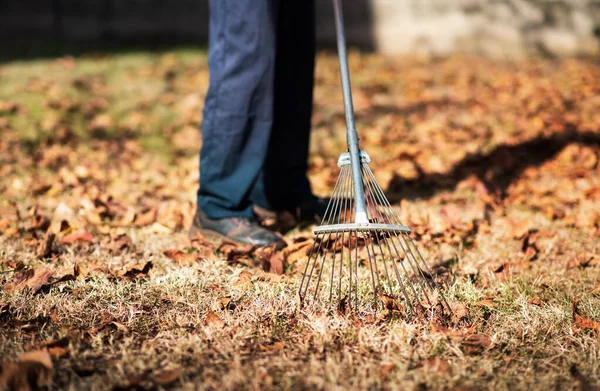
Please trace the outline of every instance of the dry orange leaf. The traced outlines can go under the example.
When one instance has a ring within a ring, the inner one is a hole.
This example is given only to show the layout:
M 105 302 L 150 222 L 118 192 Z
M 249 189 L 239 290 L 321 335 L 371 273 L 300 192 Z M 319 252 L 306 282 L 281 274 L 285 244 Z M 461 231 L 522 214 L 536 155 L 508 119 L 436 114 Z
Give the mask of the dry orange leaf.
M 29 289 L 33 294 L 39 291 L 43 285 L 47 284 L 50 278 L 53 274 L 53 270 L 48 268 L 39 268 L 37 269 L 29 269 L 19 273 L 15 277 L 12 283 L 4 284 L 3 289 L 6 292 L 14 293 L 23 291 L 25 289 Z
M 70 337 L 64 337 L 59 339 L 53 340 L 48 340 L 43 342 L 38 345 L 38 348 L 46 348 L 51 355 L 56 357 L 60 357 L 66 355 L 69 351 Z
M 60 242 L 62 244 L 70 244 L 80 242 L 92 242 L 93 238 L 92 234 L 86 231 L 80 230 L 82 231 L 77 231 L 69 234 L 64 237 Z
M 393 297 L 389 295 L 385 294 L 380 294 L 379 296 L 378 294 L 378 299 L 382 302 L 384 309 L 394 312 L 393 311 L 403 312 L 404 310 L 401 304 Z
M 462 335 L 462 332 L 458 330 L 448 328 L 439 323 L 435 322 L 432 325 L 431 329 L 432 333 L 439 333 L 444 335 L 447 336 L 453 337 Z
M 21 354 L 17 362 L 5 362 L 1 363 L 2 372 L 0 374 L 0 388 L 6 388 L 10 390 L 26 390 L 37 389 L 50 386 L 53 374 L 53 364 L 49 352 L 45 349 L 41 350 L 32 351 Z
M 572 302 L 572 311 L 573 319 L 578 327 L 582 329 L 589 329 L 594 331 L 598 335 L 600 335 L 600 322 L 591 319 L 584 315 L 579 314 L 578 305 L 580 301 L 579 297 L 575 297 Z
M 284 255 L 285 259 L 288 263 L 292 263 L 297 261 L 303 259 L 307 258 L 307 253 L 312 246 L 313 242 L 312 240 L 308 240 L 294 243 L 284 249 Z
M 281 253 L 276 251 L 273 248 L 273 250 L 268 258 L 268 268 L 269 272 L 277 275 L 281 275 L 285 272 L 284 271 L 283 257 Z
M 540 306 L 540 307 L 546 304 L 545 302 L 539 299 L 535 298 L 532 298 L 528 300 L 528 303 L 533 305 Z
M 224 322 L 222 318 L 214 312 L 210 310 L 206 312 L 205 316 L 204 321 L 206 325 L 220 325 L 224 324 Z
M 128 270 L 123 276 L 124 277 L 131 277 L 129 278 L 144 276 L 148 274 L 148 272 L 152 269 L 153 265 L 154 264 L 150 261 L 149 261 L 144 264 L 139 264 L 135 265 Z
M 461 303 L 456 302 L 454 303 L 450 303 L 453 312 L 452 315 L 452 322 L 454 323 L 458 323 L 461 319 L 466 318 L 469 314 L 469 310 L 467 306 Z
M 206 259 L 213 255 L 214 249 L 212 243 L 199 234 L 196 234 L 191 240 L 191 246 L 197 250 L 201 259 Z
M 566 267 L 567 270 L 578 267 L 583 268 L 594 266 L 600 264 L 600 255 L 596 254 L 588 253 L 584 253 L 586 254 L 581 254 L 574 258 L 568 261 Z
M 244 285 L 248 283 L 252 280 L 253 276 L 254 275 L 250 272 L 246 270 L 244 270 L 239 274 L 238 279 L 234 284 L 236 286 L 240 285 Z
M 157 384 L 164 386 L 170 385 L 176 381 L 181 377 L 181 369 L 172 369 L 170 370 L 166 370 L 152 376 L 152 381 Z
M 117 328 L 115 329 L 125 334 L 127 334 L 129 333 L 129 329 L 124 325 L 118 322 L 114 321 L 113 321 L 108 324 L 115 326 L 113 327 Z
M 427 371 L 431 371 L 442 374 L 447 374 L 451 373 L 451 368 L 449 362 L 445 360 L 436 357 L 431 359 L 425 360 L 421 363 Z
M 169 249 L 162 252 L 166 257 L 180 264 L 188 264 L 196 262 L 198 259 L 197 253 L 186 253 L 180 250 L 174 249 Z
M 125 234 L 121 234 L 111 239 L 111 240 L 110 244 L 106 246 L 113 254 L 117 254 L 124 250 L 132 246 L 132 241 L 130 237 L 129 236 Z
M 231 310 L 235 309 L 236 305 L 232 302 L 232 298 L 229 296 L 225 297 L 222 297 L 217 299 L 217 308 L 221 310 Z
M 482 347 L 487 348 L 491 346 L 492 345 L 492 341 L 490 337 L 486 335 L 478 334 L 473 334 L 466 336 L 463 341 L 464 346 L 465 345 L 477 347 Z
M 55 238 L 55 234 L 51 232 L 48 232 L 45 237 L 43 241 L 39 243 L 39 245 L 37 249 L 37 256 L 41 259 L 50 257 L 53 253 L 53 245 Z
M 155 208 L 150 208 L 143 212 L 139 215 L 137 215 L 134 221 L 134 225 L 139 227 L 149 225 L 153 223 L 156 219 L 157 215 L 157 209 Z
M 282 341 L 269 345 L 262 345 L 258 348 L 260 348 L 260 350 L 268 352 L 275 352 L 280 351 L 284 348 L 285 344 L 283 341 Z
M 486 299 L 475 303 L 473 303 L 473 306 L 478 307 L 496 307 L 496 305 L 493 301 L 489 299 Z

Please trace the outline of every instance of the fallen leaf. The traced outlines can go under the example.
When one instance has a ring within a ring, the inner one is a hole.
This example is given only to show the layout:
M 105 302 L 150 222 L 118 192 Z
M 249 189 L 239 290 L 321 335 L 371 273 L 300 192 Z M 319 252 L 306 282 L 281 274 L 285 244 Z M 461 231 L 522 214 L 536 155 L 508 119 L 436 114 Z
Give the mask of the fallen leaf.
M 19 229 L 16 227 L 10 227 L 1 232 L 2 235 L 8 238 L 13 238 L 19 236 Z
M 205 259 L 210 257 L 213 255 L 214 249 L 212 243 L 204 238 L 202 235 L 198 234 L 192 237 L 190 241 L 193 248 L 196 249 L 201 259 Z
M 163 255 L 172 260 L 173 260 L 179 264 L 184 264 L 184 265 L 193 263 L 197 261 L 198 259 L 197 253 L 186 253 L 180 250 L 174 249 L 168 249 L 163 252 Z
M 584 315 L 579 314 L 578 305 L 580 301 L 579 297 L 575 297 L 572 302 L 572 311 L 573 319 L 578 327 L 582 329 L 589 329 L 593 330 L 598 335 L 600 335 L 600 322 L 591 319 Z
M 184 216 L 179 207 L 174 205 L 172 205 L 165 208 L 160 209 L 156 218 L 157 222 L 175 232 L 183 230 L 184 220 Z
M 50 257 L 53 253 L 53 245 L 55 237 L 55 234 L 51 232 L 48 232 L 45 237 L 45 238 L 39 245 L 36 253 L 37 253 L 38 258 L 42 259 Z
M 253 259 L 255 251 L 261 248 L 260 246 L 254 246 L 242 245 L 232 242 L 224 241 L 215 251 L 222 254 L 226 257 L 228 263 L 232 264 L 239 263 L 245 264 L 249 266 L 254 266 L 254 262 Z
M 79 242 L 92 242 L 93 238 L 92 234 L 86 231 L 77 231 L 67 235 L 59 242 L 62 244 L 71 244 Z
M 6 292 L 12 293 L 21 292 L 26 289 L 34 293 L 38 292 L 48 281 L 53 274 L 53 270 L 48 268 L 39 268 L 37 269 L 29 269 L 18 273 L 12 283 L 8 283 L 3 285 L 2 289 Z
M 515 221 L 510 220 L 506 223 L 508 223 L 509 228 L 506 235 L 507 238 L 519 239 L 523 239 L 528 234 L 536 231 L 532 224 L 531 220 L 523 220 L 515 222 Z
M 147 382 L 151 371 L 148 368 L 141 373 L 129 376 L 125 382 L 116 386 L 111 390 L 116 391 L 126 391 L 140 389 L 142 388 L 143 383 Z
M 532 298 L 528 300 L 528 303 L 533 305 L 540 306 L 540 307 L 545 305 L 546 303 L 543 301 L 539 299 L 535 298 Z
M 343 315 L 347 315 L 349 313 L 350 307 L 350 303 L 349 298 L 346 294 L 339 302 L 337 306 L 337 310 L 339 314 Z
M 450 364 L 445 360 L 436 357 L 431 359 L 425 360 L 421 363 L 425 369 L 429 372 L 431 371 L 440 374 L 451 374 L 451 369 Z
M 464 318 L 468 317 L 469 313 L 469 310 L 467 306 L 461 303 L 450 303 L 450 304 L 452 311 L 452 322 L 456 324 L 457 323 Z
M 222 318 L 214 312 L 210 310 L 206 312 L 204 319 L 205 324 L 208 325 L 220 325 L 224 324 L 224 322 Z
M 302 259 L 304 259 L 308 256 L 307 252 L 309 251 L 313 244 L 313 240 L 303 240 L 305 241 L 296 242 L 288 246 L 283 250 L 285 262 L 292 263 Z
M 266 251 L 263 257 L 263 269 L 277 275 L 282 275 L 284 271 L 283 258 L 282 254 L 276 250 L 274 245 L 270 250 Z
M 379 369 L 379 375 L 380 377 L 384 377 L 386 376 L 393 371 L 396 367 L 396 365 L 392 363 L 387 362 L 385 363 L 380 364 Z
M 253 274 L 247 270 L 243 270 L 239 275 L 237 280 L 234 284 L 234 286 L 246 285 L 248 283 L 252 280 Z
M 393 297 L 389 295 L 385 294 L 380 294 L 379 296 L 378 294 L 378 299 L 382 302 L 383 306 L 383 308 L 389 311 L 394 312 L 403 312 L 404 310 L 401 304 Z
M 460 330 L 452 329 L 442 325 L 439 323 L 435 322 L 433 323 L 432 324 L 432 332 L 435 333 L 439 333 L 449 337 L 453 337 L 462 336 L 463 334 Z
M 236 308 L 236 304 L 233 302 L 231 296 L 226 296 L 228 297 L 222 297 L 218 298 L 216 303 L 219 310 L 233 310 Z
M 581 254 L 567 262 L 566 268 L 567 270 L 578 267 L 580 268 L 584 268 L 600 264 L 600 255 L 589 253 L 584 253 L 586 254 Z
M 478 307 L 488 307 L 492 308 L 497 306 L 496 305 L 492 300 L 488 299 L 473 303 L 473 306 Z
M 53 340 L 48 340 L 43 342 L 38 345 L 38 348 L 46 348 L 51 355 L 57 357 L 61 357 L 69 353 L 70 337 L 64 337 L 59 339 Z
M 155 208 L 151 208 L 147 209 L 139 215 L 137 215 L 134 221 L 134 225 L 140 227 L 152 224 L 156 219 L 157 215 L 157 209 Z
M 124 334 L 128 334 L 129 333 L 129 329 L 124 325 L 118 322 L 114 321 L 108 323 L 116 328 L 116 329 Z
M 9 227 L 12 223 L 10 220 L 6 219 L 0 219 L 0 233 L 1 233 Z
M 129 236 L 125 234 L 121 234 L 111 240 L 110 244 L 107 246 L 108 250 L 112 252 L 114 254 L 118 254 L 132 245 L 132 241 L 130 237 Z
M 50 226 L 50 220 L 43 216 L 39 215 L 35 214 L 37 215 L 34 215 L 31 223 L 29 227 L 26 228 L 26 231 L 31 232 L 38 231 L 46 231 Z
M 599 286 L 595 288 L 591 293 L 591 294 L 596 296 L 600 295 L 600 285 L 597 285 Z
M 149 261 L 144 264 L 138 264 L 131 267 L 123 276 L 124 277 L 135 278 L 147 275 L 150 270 L 152 269 L 153 265 L 154 264 L 150 261 Z
M 267 352 L 275 352 L 280 351 L 284 348 L 285 344 L 283 341 L 282 341 L 269 345 L 262 345 L 258 348 L 260 348 L 260 350 Z
M 155 375 L 153 375 L 151 380 L 155 383 L 164 386 L 166 386 L 171 384 L 178 380 L 181 376 L 181 369 L 172 369 L 170 370 L 166 370 L 159 373 Z
M 2 370 L 0 377 L 0 388 L 6 387 L 10 390 L 24 390 L 38 389 L 42 387 L 47 387 L 51 385 L 53 373 L 53 365 L 49 352 L 45 350 L 40 350 L 32 351 L 21 354 L 17 362 L 3 362 L 1 366 Z
M 466 345 L 474 347 L 479 347 L 488 348 L 492 345 L 492 341 L 490 337 L 486 335 L 478 334 L 473 334 L 466 336 L 463 340 L 463 344 Z

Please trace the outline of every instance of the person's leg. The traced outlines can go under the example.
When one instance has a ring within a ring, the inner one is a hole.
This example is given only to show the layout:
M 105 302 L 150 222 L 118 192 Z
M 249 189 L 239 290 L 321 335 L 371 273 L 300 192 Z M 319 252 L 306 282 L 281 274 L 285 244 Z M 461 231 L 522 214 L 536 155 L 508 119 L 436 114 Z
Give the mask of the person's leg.
M 275 68 L 275 0 L 210 0 L 209 63 L 210 78 L 202 125 L 203 143 L 200 155 L 200 187 L 198 191 L 198 207 L 210 219 L 222 219 L 232 217 L 254 217 L 249 194 L 263 166 L 273 123 L 273 88 Z
M 299 0 L 287 1 L 279 1 L 279 8 L 277 16 L 277 39 L 275 69 L 274 123 L 264 167 L 252 193 L 252 201 L 261 207 L 272 210 L 293 209 L 313 197 L 307 175 L 307 163 L 313 99 L 314 68 L 315 56 L 315 13 L 314 0 Z

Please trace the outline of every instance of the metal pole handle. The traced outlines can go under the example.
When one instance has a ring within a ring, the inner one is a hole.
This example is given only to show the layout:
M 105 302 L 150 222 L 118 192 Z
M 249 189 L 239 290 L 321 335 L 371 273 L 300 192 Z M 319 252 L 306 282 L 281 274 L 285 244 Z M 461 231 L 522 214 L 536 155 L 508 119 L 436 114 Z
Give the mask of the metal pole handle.
M 333 0 L 333 4 L 335 17 L 337 44 L 340 67 L 340 71 L 347 129 L 347 143 L 351 158 L 351 164 L 354 187 L 355 209 L 355 223 L 360 224 L 364 224 L 368 223 L 361 171 L 361 162 L 358 144 L 358 137 L 355 122 L 349 72 L 346 45 L 341 0 Z

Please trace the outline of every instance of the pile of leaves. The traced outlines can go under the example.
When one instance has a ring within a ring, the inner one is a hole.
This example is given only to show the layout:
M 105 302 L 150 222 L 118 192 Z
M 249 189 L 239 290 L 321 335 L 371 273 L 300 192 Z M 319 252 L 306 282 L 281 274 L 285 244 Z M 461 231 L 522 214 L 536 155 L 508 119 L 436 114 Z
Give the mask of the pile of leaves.
M 380 295 L 381 305 L 376 313 L 357 315 L 341 305 L 337 313 L 297 306 L 296 288 L 313 241 L 309 226 L 281 232 L 289 247 L 280 251 L 186 236 L 195 208 L 203 101 L 209 81 L 205 54 L 193 50 L 162 53 L 95 55 L 0 65 L 0 285 L 0 388 L 56 387 L 133 389 L 192 384 L 223 388 L 393 388 L 399 381 L 417 389 L 481 388 L 493 381 L 508 388 L 595 387 L 600 374 L 593 358 L 599 350 L 600 176 L 600 71 L 594 62 L 570 59 L 555 61 L 536 59 L 511 63 L 457 56 L 436 60 L 351 53 L 350 62 L 361 147 L 369 152 L 377 179 L 433 269 L 448 285 L 447 297 L 454 312 L 451 319 L 406 319 L 397 298 Z M 338 176 L 337 157 L 345 148 L 345 127 L 336 56 L 324 53 L 318 57 L 309 174 L 315 194 L 328 196 Z

